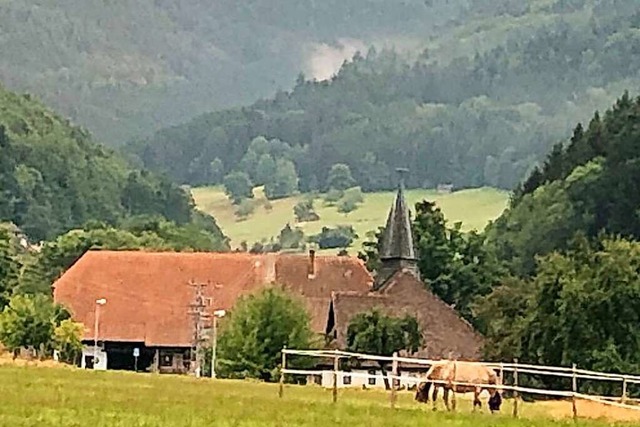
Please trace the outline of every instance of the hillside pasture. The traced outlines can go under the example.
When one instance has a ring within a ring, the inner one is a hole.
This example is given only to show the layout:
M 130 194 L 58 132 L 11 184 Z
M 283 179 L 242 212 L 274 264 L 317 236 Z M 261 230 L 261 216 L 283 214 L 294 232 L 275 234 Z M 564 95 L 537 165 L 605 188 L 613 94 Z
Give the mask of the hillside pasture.
M 71 368 L 54 368 L 0 365 L 0 426 L 20 427 L 37 425 L 41 427 L 100 426 L 126 427 L 135 426 L 214 426 L 218 427 L 237 426 L 296 426 L 323 427 L 328 425 L 356 427 L 437 425 L 442 426 L 510 427 L 529 426 L 604 426 L 615 420 L 631 420 L 628 416 L 616 415 L 616 410 L 593 415 L 614 415 L 606 420 L 580 420 L 575 424 L 569 417 L 571 413 L 571 402 L 521 403 L 521 419 L 511 418 L 511 399 L 504 400 L 501 414 L 489 415 L 485 407 L 481 413 L 471 413 L 471 401 L 465 396 L 459 397 L 457 413 L 445 413 L 440 402 L 438 411 L 431 411 L 431 405 L 419 404 L 413 400 L 413 392 L 399 392 L 396 410 L 389 409 L 389 395 L 383 391 L 371 390 L 340 390 L 337 404 L 331 404 L 331 391 L 314 386 L 285 386 L 283 399 L 277 398 L 278 385 L 247 381 L 198 379 L 182 376 L 139 374 L 124 372 L 85 371 Z M 588 415 L 592 404 L 579 402 L 579 413 Z
M 358 209 L 346 215 L 338 212 L 337 206 L 325 206 L 321 194 L 313 203 L 321 221 L 296 223 L 293 211 L 295 204 L 304 199 L 306 195 L 300 195 L 283 199 L 270 201 L 271 209 L 266 209 L 265 205 L 267 201 L 261 188 L 254 189 L 256 209 L 246 220 L 239 220 L 234 213 L 235 209 L 221 187 L 202 187 L 192 189 L 192 194 L 199 209 L 214 216 L 225 234 L 231 238 L 232 247 L 237 248 L 243 240 L 250 245 L 255 242 L 277 236 L 279 232 L 287 223 L 300 227 L 307 236 L 318 233 L 323 226 L 352 225 L 360 238 L 353 245 L 351 252 L 355 254 L 366 239 L 366 233 L 385 223 L 395 192 L 364 193 L 364 201 Z M 447 194 L 440 194 L 433 190 L 416 189 L 406 191 L 406 199 L 412 211 L 416 202 L 426 199 L 435 202 L 442 209 L 450 224 L 461 221 L 465 230 L 482 230 L 490 220 L 497 218 L 507 206 L 509 196 L 507 192 L 489 188 L 479 188 L 459 191 Z

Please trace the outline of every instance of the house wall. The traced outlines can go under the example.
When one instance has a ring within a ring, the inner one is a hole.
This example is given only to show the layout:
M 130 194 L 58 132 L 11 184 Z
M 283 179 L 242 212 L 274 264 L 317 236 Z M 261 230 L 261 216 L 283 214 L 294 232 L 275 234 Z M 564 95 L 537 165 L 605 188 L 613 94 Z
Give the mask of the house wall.
M 384 389 L 385 385 L 381 370 L 369 369 L 371 370 L 363 369 L 357 370 L 355 369 L 348 372 L 338 371 L 338 388 L 372 388 Z M 329 370 L 324 370 L 319 373 L 320 381 L 320 385 L 325 388 L 333 388 L 333 371 Z M 409 388 L 415 386 L 415 381 L 401 379 L 398 385 L 405 388 Z M 402 372 L 400 376 L 407 377 L 417 377 L 419 374 L 412 372 Z

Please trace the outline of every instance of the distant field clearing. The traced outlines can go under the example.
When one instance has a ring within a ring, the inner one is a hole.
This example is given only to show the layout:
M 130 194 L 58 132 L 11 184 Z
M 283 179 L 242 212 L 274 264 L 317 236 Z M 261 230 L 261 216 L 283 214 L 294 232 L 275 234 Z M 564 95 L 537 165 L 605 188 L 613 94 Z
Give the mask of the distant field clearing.
M 304 199 L 302 195 L 279 200 L 270 201 L 272 210 L 265 209 L 264 205 L 266 201 L 262 189 L 258 188 L 254 191 L 257 206 L 255 212 L 246 220 L 238 221 L 234 213 L 234 208 L 221 187 L 203 187 L 191 189 L 198 208 L 214 216 L 226 235 L 232 239 L 232 247 L 238 247 L 243 240 L 249 244 L 276 236 L 286 223 L 302 228 L 307 236 L 318 233 L 323 226 L 352 225 L 360 237 L 351 250 L 354 254 L 366 238 L 366 233 L 385 223 L 395 192 L 368 193 L 364 195 L 364 203 L 355 211 L 347 215 L 339 213 L 335 206 L 324 206 L 322 199 L 316 199 L 314 206 L 321 219 L 317 222 L 303 223 L 295 223 L 293 208 L 298 201 Z M 415 203 L 424 199 L 435 201 L 445 214 L 450 224 L 461 221 L 465 230 L 482 230 L 490 220 L 497 218 L 504 210 L 508 202 L 509 193 L 491 188 L 481 188 L 460 191 L 449 194 L 439 194 L 433 190 L 408 190 L 405 195 L 413 213 Z

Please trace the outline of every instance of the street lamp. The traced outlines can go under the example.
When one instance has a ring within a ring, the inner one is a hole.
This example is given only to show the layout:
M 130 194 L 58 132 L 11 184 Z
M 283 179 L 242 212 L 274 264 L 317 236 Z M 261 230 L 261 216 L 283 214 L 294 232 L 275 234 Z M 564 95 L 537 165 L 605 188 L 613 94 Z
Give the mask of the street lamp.
M 211 375 L 212 379 L 216 378 L 215 367 L 216 352 L 217 340 L 217 319 L 226 316 L 226 310 L 216 310 L 213 314 L 213 326 L 212 330 L 213 332 L 212 345 L 211 368 Z
M 98 358 L 98 344 L 97 346 L 98 338 L 99 316 L 99 307 L 105 305 L 107 301 L 104 297 L 96 300 L 95 313 L 94 337 L 94 354 L 93 367 L 95 371 Z

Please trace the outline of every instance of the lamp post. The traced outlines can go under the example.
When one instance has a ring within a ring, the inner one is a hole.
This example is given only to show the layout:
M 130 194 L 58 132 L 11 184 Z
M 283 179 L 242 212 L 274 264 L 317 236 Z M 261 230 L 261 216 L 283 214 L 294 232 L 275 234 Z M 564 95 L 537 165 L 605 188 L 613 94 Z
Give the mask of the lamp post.
M 213 333 L 212 341 L 212 345 L 211 368 L 211 375 L 212 379 L 216 378 L 215 365 L 216 354 L 217 340 L 217 319 L 225 316 L 226 312 L 225 310 L 216 310 L 213 314 L 213 322 L 212 335 Z
M 107 301 L 104 297 L 96 300 L 95 314 L 94 337 L 94 351 L 93 368 L 95 371 L 98 358 L 98 344 L 97 346 L 98 338 L 99 316 L 99 307 L 105 305 Z

